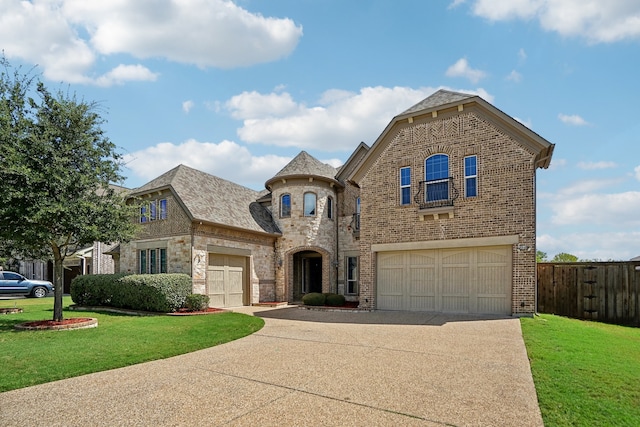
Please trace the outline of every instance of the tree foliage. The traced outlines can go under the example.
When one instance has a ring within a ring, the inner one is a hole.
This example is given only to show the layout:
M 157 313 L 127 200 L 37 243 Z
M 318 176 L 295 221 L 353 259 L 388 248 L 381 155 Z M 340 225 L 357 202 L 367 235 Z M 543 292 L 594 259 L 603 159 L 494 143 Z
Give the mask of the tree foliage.
M 122 192 L 113 183 L 124 181 L 121 172 L 121 156 L 101 128 L 104 121 L 97 112 L 97 104 L 79 99 L 62 91 L 52 93 L 31 72 L 21 73 L 20 69 L 13 69 L 5 58 L 1 58 L 0 92 L 0 192 L 3 198 L 0 208 L 0 251 L 5 255 L 30 257 L 40 259 L 53 259 L 55 293 L 54 320 L 62 320 L 62 263 L 66 256 L 97 241 L 105 242 L 128 241 L 135 232 L 132 208 L 126 205 Z
M 578 261 L 578 257 L 568 253 L 558 253 L 553 257 L 552 262 L 576 262 Z
M 537 250 L 536 253 L 536 262 L 540 263 L 541 262 L 546 262 L 547 260 L 547 253 L 539 250 Z

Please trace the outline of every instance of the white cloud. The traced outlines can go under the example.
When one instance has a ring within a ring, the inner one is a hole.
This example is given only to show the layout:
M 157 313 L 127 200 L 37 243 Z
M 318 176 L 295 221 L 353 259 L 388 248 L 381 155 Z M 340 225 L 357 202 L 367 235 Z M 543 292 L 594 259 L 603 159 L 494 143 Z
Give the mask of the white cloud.
M 597 162 L 579 162 L 577 165 L 578 168 L 585 170 L 595 170 L 615 168 L 618 167 L 616 163 L 612 161 L 601 161 Z
M 147 68 L 141 65 L 123 65 L 122 64 L 95 80 L 95 83 L 99 86 L 107 87 L 114 85 L 121 85 L 127 82 L 136 81 L 153 81 L 157 80 L 158 74 L 152 72 Z
M 513 117 L 515 120 L 526 126 L 531 129 L 532 128 L 532 124 L 531 119 L 529 119 L 525 120 L 517 117 Z
M 201 142 L 191 139 L 179 144 L 165 142 L 125 155 L 124 160 L 128 169 L 138 178 L 145 182 L 156 177 L 180 164 L 185 165 L 246 186 L 258 190 L 264 189 L 264 183 L 286 165 L 292 158 L 273 155 L 255 156 L 246 148 L 234 142 L 225 140 L 219 143 Z
M 518 57 L 520 62 L 523 63 L 525 60 L 526 62 L 527 57 L 526 50 L 525 52 L 524 48 L 520 48 L 518 52 Z
M 578 115 L 566 115 L 561 113 L 557 116 L 563 123 L 575 126 L 585 126 L 590 124 L 580 116 Z
M 448 9 L 453 9 L 459 6 L 464 3 L 465 3 L 466 0 L 453 0 L 448 7 Z
M 512 70 L 510 74 L 506 77 L 507 80 L 512 81 L 516 83 L 518 83 L 522 81 L 522 74 L 521 74 L 515 70 Z
M 498 0 L 475 0 L 472 9 L 474 14 L 488 19 L 492 21 L 500 21 L 517 19 L 524 20 L 537 20 L 545 30 L 556 32 L 564 36 L 577 37 L 582 37 L 593 43 L 614 42 L 627 39 L 640 39 L 640 3 L 635 0 L 514 0 L 507 1 Z
M 564 197 L 568 195 L 578 195 L 594 193 L 602 189 L 612 188 L 614 186 L 619 184 L 621 180 L 613 178 L 615 179 L 588 179 L 575 182 L 558 190 L 558 194 Z
M 552 222 L 557 225 L 573 225 L 588 224 L 593 226 L 600 225 L 614 226 L 619 228 L 640 227 L 640 192 L 634 191 L 611 194 L 585 194 L 575 198 L 559 197 L 549 205 L 553 212 Z
M 549 169 L 552 170 L 556 170 L 562 168 L 567 165 L 567 161 L 566 159 L 558 158 L 552 158 L 551 163 Z
M 175 2 L 148 2 L 64 0 L 35 0 L 31 1 L 2 1 L 3 10 L 0 16 L 0 39 L 7 58 L 18 58 L 41 65 L 45 78 L 73 83 L 96 84 L 120 84 L 129 80 L 154 80 L 154 73 L 139 65 L 122 65 L 95 80 L 91 75 L 97 61 L 114 54 L 123 54 L 138 58 L 157 58 L 204 67 L 232 68 L 274 61 L 287 56 L 293 51 L 302 35 L 302 28 L 289 19 L 273 18 L 251 13 L 228 0 L 198 0 Z
M 640 181 L 640 165 L 635 168 L 634 167 L 635 176 L 638 181 Z
M 475 84 L 479 82 L 482 79 L 486 77 L 486 73 L 478 69 L 474 69 L 470 67 L 466 58 L 461 58 L 452 65 L 447 69 L 445 75 L 448 77 L 461 77 L 466 78 L 470 81 Z
M 191 100 L 187 100 L 182 103 L 182 108 L 184 112 L 185 113 L 187 114 L 193 109 L 195 105 L 193 101 Z
M 436 88 L 423 88 L 415 89 L 404 87 L 366 87 L 356 93 L 333 89 L 324 93 L 315 105 L 306 105 L 295 101 L 288 92 L 263 94 L 255 92 L 245 92 L 231 98 L 224 104 L 233 117 L 243 121 L 242 127 L 238 129 L 238 135 L 245 142 L 269 145 L 326 151 L 350 151 L 361 141 L 372 144 L 388 123 L 390 119 L 433 93 Z M 475 91 L 461 90 L 468 93 L 475 93 L 492 103 L 493 97 L 482 88 Z

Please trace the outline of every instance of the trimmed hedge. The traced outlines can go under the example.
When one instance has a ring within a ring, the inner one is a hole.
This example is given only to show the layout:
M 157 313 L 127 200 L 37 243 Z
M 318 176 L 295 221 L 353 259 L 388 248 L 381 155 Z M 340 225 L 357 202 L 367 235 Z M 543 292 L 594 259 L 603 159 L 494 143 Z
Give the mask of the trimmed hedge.
M 322 306 L 324 305 L 326 300 L 326 296 L 324 294 L 320 293 L 308 293 L 302 297 L 302 301 L 304 305 L 315 306 Z
M 191 277 L 185 274 L 117 275 L 91 275 L 79 276 L 71 283 L 71 295 L 74 302 L 80 305 L 102 305 L 121 308 L 154 312 L 173 312 L 184 306 L 187 296 L 192 293 L 192 284 Z
M 195 294 L 189 294 L 186 298 L 184 305 L 188 311 L 202 311 L 207 309 L 209 305 L 210 299 L 209 295 Z
M 70 286 L 70 294 L 73 301 L 78 305 L 91 306 L 107 306 L 111 305 L 113 290 L 117 285 L 119 280 L 127 275 L 122 273 L 120 274 L 109 274 L 81 275 L 74 278 Z
M 346 301 L 346 299 L 344 295 L 338 294 L 327 294 L 326 297 L 326 304 L 327 306 L 340 307 L 345 305 Z

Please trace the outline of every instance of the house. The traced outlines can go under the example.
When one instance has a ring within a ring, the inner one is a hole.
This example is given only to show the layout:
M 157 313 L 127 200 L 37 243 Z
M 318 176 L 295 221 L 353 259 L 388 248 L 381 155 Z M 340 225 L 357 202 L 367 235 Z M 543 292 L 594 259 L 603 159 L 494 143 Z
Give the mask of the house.
M 536 266 L 535 170 L 549 167 L 554 145 L 478 96 L 441 90 L 392 119 L 371 147 L 361 142 L 340 170 L 323 163 L 303 151 L 265 184 L 266 190 L 258 192 L 182 165 L 175 168 L 130 193 L 132 202 L 140 203 L 141 234 L 133 241 L 119 246 L 119 270 L 140 273 L 183 272 L 192 275 L 194 292 L 210 295 L 211 305 L 221 307 L 272 301 L 297 302 L 308 292 L 337 292 L 358 303 L 361 308 L 377 309 L 524 315 L 535 312 Z

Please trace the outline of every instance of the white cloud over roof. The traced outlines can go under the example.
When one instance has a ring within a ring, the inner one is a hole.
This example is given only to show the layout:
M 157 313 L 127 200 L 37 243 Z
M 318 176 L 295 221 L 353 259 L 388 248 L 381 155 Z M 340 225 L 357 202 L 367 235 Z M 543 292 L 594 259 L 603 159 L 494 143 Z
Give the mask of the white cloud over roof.
M 71 83 L 94 84 L 106 86 L 131 81 L 154 81 L 158 74 L 139 64 L 122 64 L 98 77 L 93 70 L 99 58 L 117 54 L 129 55 L 134 63 L 136 59 L 157 58 L 204 67 L 235 68 L 273 61 L 287 56 L 293 51 L 302 35 L 302 27 L 287 18 L 274 18 L 252 13 L 227 0 L 197 0 L 174 2 L 55 0 L 35 0 L 31 1 L 2 1 L 3 12 L 0 16 L 0 38 L 5 55 L 40 64 L 46 78 Z

